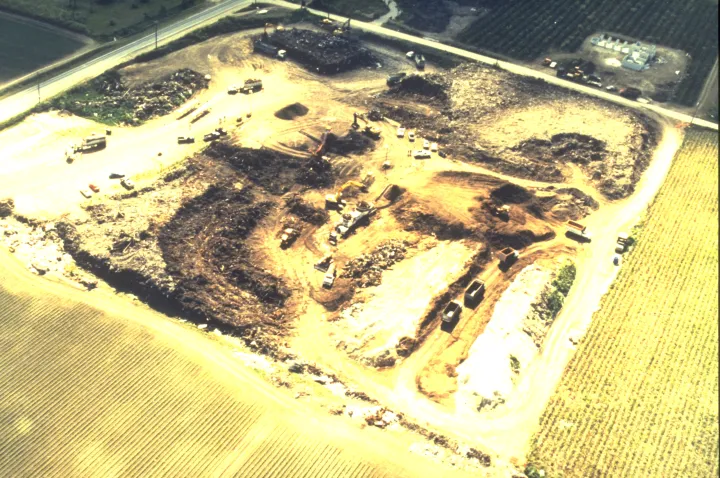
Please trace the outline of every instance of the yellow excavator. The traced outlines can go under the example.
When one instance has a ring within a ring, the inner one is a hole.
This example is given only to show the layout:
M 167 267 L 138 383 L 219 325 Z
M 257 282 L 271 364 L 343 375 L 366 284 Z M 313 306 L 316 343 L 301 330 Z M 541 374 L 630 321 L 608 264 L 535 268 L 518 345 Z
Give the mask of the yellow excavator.
M 379 139 L 381 135 L 381 131 L 379 128 L 369 124 L 364 114 L 360 113 L 353 113 L 354 120 L 350 127 L 356 130 L 360 128 L 360 124 L 358 123 L 358 119 L 363 120 L 366 124 L 364 128 L 362 129 L 362 133 L 368 136 L 373 139 Z
M 342 198 L 344 193 L 347 189 L 351 187 L 355 187 L 363 191 L 367 191 L 367 186 L 361 182 L 355 181 L 347 181 L 333 194 L 326 195 L 326 201 L 325 205 L 326 209 L 341 209 L 345 206 L 345 202 Z

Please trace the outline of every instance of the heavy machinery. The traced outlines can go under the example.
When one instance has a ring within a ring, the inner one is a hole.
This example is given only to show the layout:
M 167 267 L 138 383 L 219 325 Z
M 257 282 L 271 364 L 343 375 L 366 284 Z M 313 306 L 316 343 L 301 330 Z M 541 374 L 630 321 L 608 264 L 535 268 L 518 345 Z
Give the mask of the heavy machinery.
M 616 253 L 624 253 L 630 244 L 630 239 L 628 233 L 619 233 L 618 236 L 616 245 L 615 250 Z
M 262 40 L 258 40 L 254 42 L 253 47 L 255 53 L 262 53 L 278 59 L 283 60 L 286 58 L 286 50 L 281 49 L 270 44 Z
M 256 92 L 262 90 L 263 88 L 262 80 L 258 79 L 249 79 L 244 81 L 244 85 L 238 90 L 243 93 L 248 94 L 252 92 Z
M 493 204 L 491 207 L 491 211 L 493 215 L 507 221 L 508 219 L 509 221 L 510 206 L 506 205 L 498 206 Z
M 567 234 L 572 235 L 578 238 L 579 240 L 588 242 L 591 241 L 591 234 L 587 230 L 586 226 L 581 225 L 581 224 L 574 221 L 568 221 L 566 230 Z
M 327 271 L 323 279 L 323 281 L 322 286 L 325 288 L 330 289 L 334 283 L 335 275 L 335 264 L 331 263 L 329 266 Z
M 332 31 L 333 36 L 340 36 L 350 32 L 350 18 L 347 19 L 347 20 Z
M 362 133 L 374 139 L 379 139 L 381 135 L 381 130 L 374 126 L 367 124 L 367 120 L 363 114 L 359 113 L 353 113 L 354 120 L 351 126 L 354 130 L 360 128 L 358 121 L 358 119 L 362 119 L 366 124 L 362 131 Z
M 370 203 L 360 202 L 352 212 L 343 214 L 342 219 L 336 226 L 336 230 L 342 238 L 346 238 L 360 223 L 367 219 L 376 212 L 374 205 Z
M 328 136 L 330 132 L 330 128 L 326 126 L 325 130 L 321 136 L 320 140 L 317 148 L 313 150 L 311 148 L 310 152 L 317 157 L 322 157 L 325 152 L 327 140 Z M 318 139 L 313 136 L 311 136 L 306 133 L 306 135 L 310 136 L 314 141 Z
M 105 148 L 107 144 L 106 135 L 100 135 L 96 133 L 92 133 L 91 135 L 83 139 L 82 143 L 79 146 L 75 145 L 72 149 L 74 153 L 80 152 L 82 153 L 84 152 L 100 150 Z
M 380 111 L 376 109 L 372 109 L 374 110 L 369 111 L 367 117 L 370 121 L 381 121 L 385 118 L 384 117 Z
M 425 66 L 425 56 L 420 53 L 416 52 L 414 56 L 414 61 L 417 68 L 421 70 L 424 70 Z
M 177 140 L 178 144 L 191 144 L 195 142 L 195 138 L 191 136 L 178 136 Z
M 332 254 L 327 254 L 317 262 L 314 266 L 314 268 L 322 272 L 327 272 L 329 268 L 333 261 L 333 257 Z
M 280 247 L 284 249 L 290 246 L 299 236 L 299 231 L 295 229 L 291 228 L 286 228 L 281 236 L 281 240 Z
M 343 209 L 346 203 L 342 198 L 344 193 L 348 188 L 352 187 L 356 187 L 362 191 L 367 191 L 367 186 L 361 182 L 353 181 L 347 181 L 337 190 L 335 194 L 330 194 L 326 195 L 326 201 L 325 205 L 326 209 Z
M 322 18 L 319 23 L 319 27 L 326 30 L 330 31 L 334 31 L 336 28 L 335 24 L 331 19 L 327 18 Z

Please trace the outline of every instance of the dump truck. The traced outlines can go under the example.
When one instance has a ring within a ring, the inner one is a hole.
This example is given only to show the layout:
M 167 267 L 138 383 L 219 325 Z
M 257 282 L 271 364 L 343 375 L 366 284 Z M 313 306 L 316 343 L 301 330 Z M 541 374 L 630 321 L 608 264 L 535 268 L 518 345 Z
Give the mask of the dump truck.
M 581 240 L 590 242 L 591 238 L 591 234 L 588 232 L 586 227 L 581 224 L 574 221 L 568 221 L 566 225 L 566 232 L 571 235 L 575 236 Z
M 84 152 L 100 150 L 105 148 L 107 144 L 106 136 L 93 133 L 89 136 L 83 139 L 82 143 L 80 145 L 73 148 L 74 152 Z
M 284 249 L 288 247 L 297 239 L 299 235 L 299 231 L 295 229 L 291 228 L 286 228 L 281 236 L 281 240 L 280 247 Z
M 485 285 L 483 281 L 477 280 L 473 280 L 466 290 L 464 296 L 464 301 L 466 305 L 472 305 L 477 304 L 484 294 L 485 290 Z
M 358 225 L 373 214 L 374 214 L 376 210 L 372 204 L 368 203 L 360 203 L 353 212 L 343 214 L 342 219 L 336 226 L 336 230 L 342 238 L 346 238 Z
M 423 70 L 425 66 L 425 56 L 420 53 L 416 53 L 414 56 L 414 60 L 415 64 L 418 69 Z
M 387 85 L 391 87 L 396 85 L 400 83 L 407 75 L 404 71 L 399 73 L 388 76 L 386 81 Z
M 497 256 L 501 264 L 507 264 L 515 260 L 519 257 L 519 253 L 511 247 L 507 247 L 497 252 Z
M 244 81 L 244 85 L 238 90 L 241 92 L 247 94 L 259 91 L 263 89 L 262 80 L 258 79 L 249 79 Z
M 626 87 L 628 88 L 623 88 L 618 91 L 619 95 L 626 98 L 634 100 L 636 100 L 640 97 L 642 93 L 641 90 L 637 89 L 638 88 Z
M 446 323 L 451 323 L 458 319 L 462 306 L 458 303 L 452 300 L 444 309 L 442 313 L 442 321 Z
M 330 289 L 334 283 L 335 275 L 335 264 L 331 263 L 329 266 L 327 271 L 323 279 L 323 281 L 322 286 L 325 288 Z
M 621 253 L 625 252 L 628 246 L 630 241 L 629 236 L 627 233 L 619 233 L 618 236 L 616 245 L 615 250 L 616 253 Z
M 278 59 L 283 60 L 286 58 L 286 50 L 280 49 L 272 45 L 261 40 L 258 40 L 253 44 L 254 48 L 254 52 L 258 53 L 262 53 Z

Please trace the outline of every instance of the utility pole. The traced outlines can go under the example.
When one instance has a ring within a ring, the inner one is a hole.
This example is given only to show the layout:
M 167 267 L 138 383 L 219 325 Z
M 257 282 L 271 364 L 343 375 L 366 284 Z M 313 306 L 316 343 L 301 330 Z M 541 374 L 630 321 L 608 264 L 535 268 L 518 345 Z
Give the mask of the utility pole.
M 156 21 L 154 21 L 155 33 L 155 49 L 159 48 L 158 47 L 158 22 Z

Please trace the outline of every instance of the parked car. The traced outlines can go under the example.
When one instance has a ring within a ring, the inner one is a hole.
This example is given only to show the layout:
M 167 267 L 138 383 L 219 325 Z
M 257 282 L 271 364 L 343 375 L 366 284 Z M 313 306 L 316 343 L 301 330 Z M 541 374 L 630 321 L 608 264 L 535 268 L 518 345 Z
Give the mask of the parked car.
M 443 151 L 438 151 L 438 156 L 442 158 L 446 158 L 447 156 L 447 154 Z
M 409 131 L 408 134 L 408 138 L 410 142 L 414 142 L 415 140 L 415 132 L 413 131 Z
M 613 257 L 613 264 L 617 266 L 620 265 L 621 260 L 621 256 L 617 254 L 616 253 Z
M 428 140 L 423 140 L 423 149 L 427 149 L 426 150 L 430 148 L 430 144 Z
M 407 58 L 412 60 L 415 54 L 415 52 L 414 51 L 410 51 L 406 53 L 406 56 Z
M 129 190 L 134 189 L 135 186 L 133 182 L 128 178 L 122 178 L 120 182 L 122 186 Z
M 406 129 L 402 127 L 399 127 L 397 130 L 397 137 L 399 138 L 403 138 L 405 134 Z
M 100 191 L 99 187 L 92 183 L 88 185 L 89 189 L 96 193 Z
M 434 142 L 430 144 L 430 150 L 433 152 L 437 152 L 438 150 L 438 144 Z
M 80 192 L 85 198 L 89 198 L 92 197 L 93 194 L 91 190 L 87 189 L 81 189 Z

